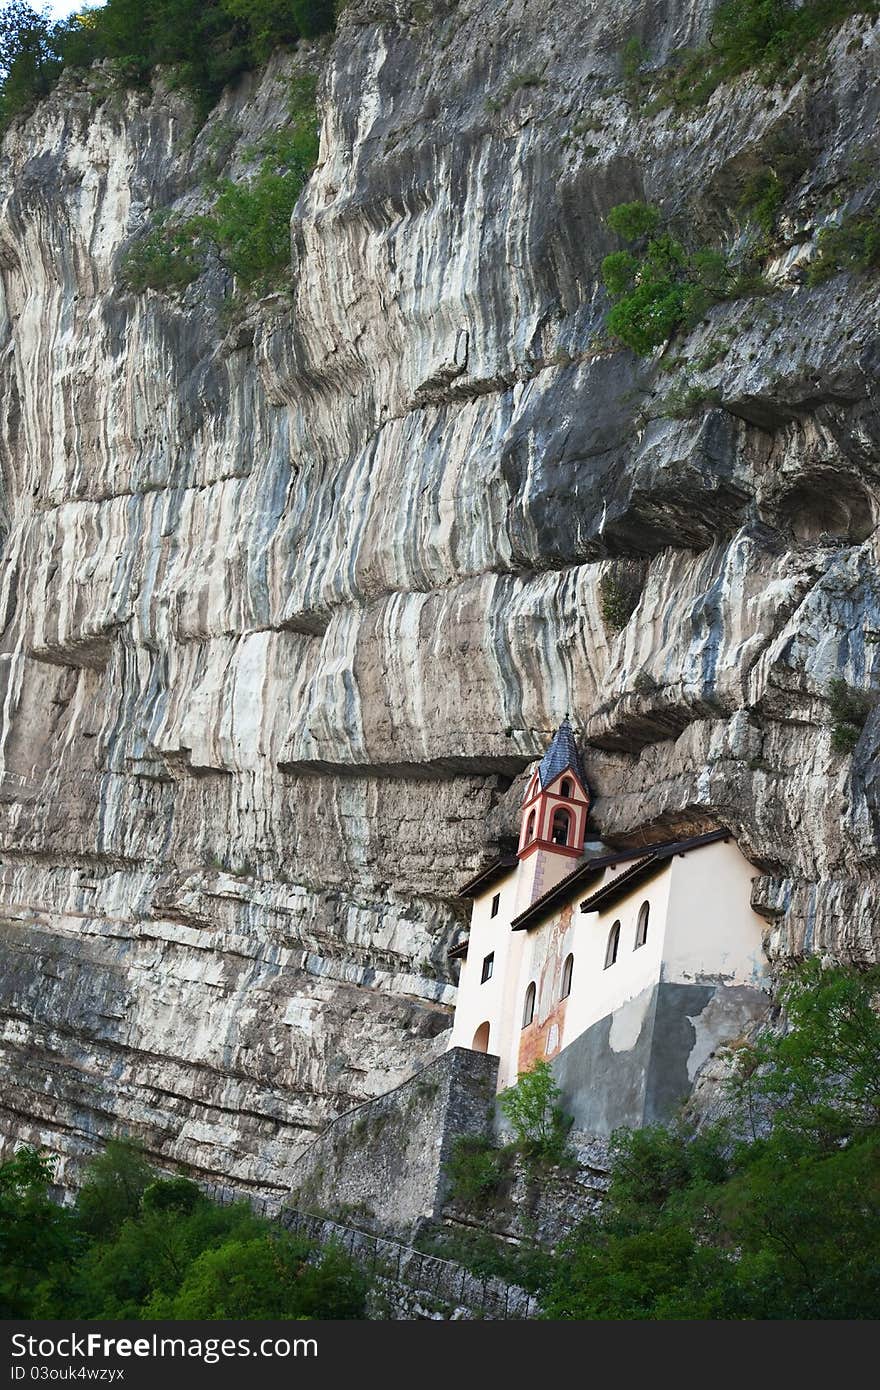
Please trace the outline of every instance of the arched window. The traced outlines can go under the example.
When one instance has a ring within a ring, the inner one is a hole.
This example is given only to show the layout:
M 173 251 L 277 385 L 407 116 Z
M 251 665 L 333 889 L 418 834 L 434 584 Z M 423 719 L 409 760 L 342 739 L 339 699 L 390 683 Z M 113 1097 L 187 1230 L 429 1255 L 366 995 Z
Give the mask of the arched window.
M 570 798 L 572 794 L 572 782 L 567 778 L 562 781 L 560 789 L 560 795 L 565 798 Z
M 551 834 L 552 843 L 559 845 L 567 845 L 569 836 L 569 829 L 571 820 L 570 813 L 564 808 L 558 808 L 553 814 Z
M 617 959 L 619 946 L 620 932 L 620 920 L 614 922 L 609 934 L 606 952 L 605 965 L 606 969 L 614 965 Z
M 573 954 L 569 954 L 566 959 L 563 966 L 561 992 L 560 998 L 564 999 L 571 994 L 573 966 Z
M 649 914 L 649 904 L 646 900 L 642 905 L 639 911 L 637 925 L 634 949 L 637 949 L 645 944 L 647 937 Z
M 472 1045 L 472 1049 L 476 1052 L 487 1053 L 489 1044 L 490 1023 L 486 1021 L 479 1026 L 474 1035 Z
M 533 838 L 535 825 L 535 811 L 533 810 L 529 815 L 527 822 L 525 840 L 529 841 Z
M 531 1024 L 534 1018 L 536 999 L 536 984 L 533 982 L 528 985 L 525 997 L 523 1013 L 522 1026 L 524 1028 Z

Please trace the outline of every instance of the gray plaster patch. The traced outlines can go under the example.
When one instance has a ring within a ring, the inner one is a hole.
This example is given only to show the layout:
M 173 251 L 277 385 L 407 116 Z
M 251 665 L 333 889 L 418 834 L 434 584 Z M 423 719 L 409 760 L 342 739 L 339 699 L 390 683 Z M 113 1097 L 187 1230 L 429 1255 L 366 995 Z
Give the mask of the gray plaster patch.
M 718 1047 L 735 1041 L 754 1020 L 768 1009 L 770 1001 L 766 995 L 747 986 L 718 988 L 710 1000 L 696 1013 L 687 1015 L 694 1028 L 695 1040 L 687 1060 L 688 1079 L 692 1083 L 703 1064 Z
M 612 1016 L 608 1039 L 611 1050 L 616 1053 L 631 1051 L 637 1044 L 646 1020 L 651 1013 L 655 989 L 651 987 L 618 1008 Z

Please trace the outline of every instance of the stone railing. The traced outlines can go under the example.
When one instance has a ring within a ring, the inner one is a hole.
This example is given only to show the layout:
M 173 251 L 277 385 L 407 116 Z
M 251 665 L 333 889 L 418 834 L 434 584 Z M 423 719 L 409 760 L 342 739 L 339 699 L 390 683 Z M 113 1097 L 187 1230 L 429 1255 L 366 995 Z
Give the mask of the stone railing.
M 362 1269 L 378 1278 L 400 1284 L 419 1294 L 454 1308 L 459 1307 L 491 1320 L 526 1319 L 536 1316 L 538 1309 L 536 1297 L 519 1287 L 492 1277 L 482 1278 L 460 1264 L 427 1254 L 411 1246 L 347 1226 L 320 1215 L 285 1206 L 279 1198 L 244 1194 L 231 1188 L 207 1185 L 202 1188 L 213 1200 L 225 1204 L 244 1199 L 257 1214 L 279 1222 L 286 1230 L 302 1234 L 318 1245 L 338 1244 Z

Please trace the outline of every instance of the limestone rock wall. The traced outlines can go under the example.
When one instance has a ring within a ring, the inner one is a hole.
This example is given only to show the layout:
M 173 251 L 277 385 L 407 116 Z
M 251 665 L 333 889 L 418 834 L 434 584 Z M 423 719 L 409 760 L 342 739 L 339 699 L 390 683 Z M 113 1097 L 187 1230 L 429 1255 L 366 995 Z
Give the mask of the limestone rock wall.
M 0 168 L 0 443 L 3 548 L 0 575 L 0 1032 L 3 1136 L 47 1142 L 73 1164 L 113 1128 L 137 1133 L 160 1159 L 261 1189 L 290 1187 L 302 1146 L 334 1115 L 390 1087 L 443 1050 L 454 994 L 444 955 L 460 916 L 452 894 L 514 821 L 519 776 L 567 709 L 584 737 L 598 833 L 623 840 L 728 824 L 753 860 L 772 956 L 818 951 L 871 960 L 878 952 L 876 710 L 850 758 L 832 747 L 828 683 L 879 686 L 877 281 L 845 275 L 808 289 L 802 266 L 824 222 L 877 191 L 880 26 L 855 16 L 830 38 L 819 69 L 778 90 L 747 76 L 686 114 L 636 109 L 621 82 L 622 45 L 636 33 L 655 67 L 708 32 L 711 2 L 465 0 L 449 7 L 352 0 L 331 46 L 304 45 L 228 95 L 199 131 L 179 93 L 114 91 L 101 72 L 59 90 L 3 140 Z M 215 263 L 181 295 L 123 293 L 119 258 L 154 209 L 202 207 L 205 174 L 245 174 L 252 144 L 284 121 L 290 78 L 305 67 L 320 72 L 321 159 L 293 214 L 290 288 L 230 322 L 225 272 Z M 717 306 L 687 339 L 646 361 L 607 344 L 598 265 L 614 243 L 601 219 L 613 203 L 644 197 L 710 243 L 734 248 L 746 233 L 742 185 L 781 142 L 808 152 L 767 265 L 778 292 Z M 625 563 L 643 582 L 637 606 L 621 632 L 606 628 L 599 581 Z M 695 371 L 714 401 L 685 420 L 668 415 L 670 384 Z

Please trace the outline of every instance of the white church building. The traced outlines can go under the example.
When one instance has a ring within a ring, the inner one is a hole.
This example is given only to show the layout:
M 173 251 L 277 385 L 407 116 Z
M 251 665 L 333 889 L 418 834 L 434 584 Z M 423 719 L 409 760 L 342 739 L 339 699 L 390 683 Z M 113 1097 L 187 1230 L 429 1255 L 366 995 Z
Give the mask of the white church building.
M 721 1046 L 731 1044 L 769 1008 L 762 920 L 749 905 L 754 870 L 727 829 L 618 852 L 586 839 L 591 795 L 567 717 L 527 784 L 523 805 L 517 853 L 499 857 L 459 890 L 472 903 L 469 935 L 449 953 L 462 961 L 450 1046 L 492 1053 L 499 1057 L 498 1090 L 508 1087 L 540 1057 L 550 1061 L 577 1129 L 594 1134 L 608 1133 L 618 1125 L 644 1125 L 668 1118 L 689 1094 L 701 1065 Z

